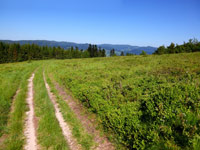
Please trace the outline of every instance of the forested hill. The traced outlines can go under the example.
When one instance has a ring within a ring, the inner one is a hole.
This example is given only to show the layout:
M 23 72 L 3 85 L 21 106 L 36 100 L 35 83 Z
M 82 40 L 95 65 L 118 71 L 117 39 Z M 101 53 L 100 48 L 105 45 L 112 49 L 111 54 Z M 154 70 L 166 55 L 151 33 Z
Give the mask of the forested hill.
M 86 50 L 88 48 L 89 44 L 87 43 L 82 44 L 70 42 L 63 42 L 65 41 L 60 42 L 56 41 L 40 40 L 21 40 L 17 41 L 7 40 L 0 40 L 1 41 L 7 43 L 18 43 L 22 45 L 25 44 L 36 44 L 40 46 L 49 46 L 53 47 L 53 46 L 57 47 L 60 46 L 62 48 L 67 49 L 73 46 L 74 47 L 78 47 L 80 49 Z M 149 46 L 145 47 L 136 46 L 126 45 L 108 44 L 100 44 L 96 46 L 103 48 L 101 49 L 105 49 L 107 54 L 109 53 L 111 49 L 115 49 L 115 50 L 118 55 L 123 51 L 126 55 L 126 53 L 135 54 L 140 54 L 142 51 L 143 49 L 147 54 L 151 54 L 158 48 Z

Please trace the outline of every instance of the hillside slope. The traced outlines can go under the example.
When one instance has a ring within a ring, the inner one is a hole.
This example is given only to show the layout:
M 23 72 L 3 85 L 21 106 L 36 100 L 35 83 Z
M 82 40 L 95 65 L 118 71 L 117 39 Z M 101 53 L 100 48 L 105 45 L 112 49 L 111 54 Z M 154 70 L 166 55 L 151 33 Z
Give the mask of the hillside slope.
M 199 102 L 200 96 L 200 53 L 184 53 L 180 54 L 162 55 L 138 56 L 122 57 L 100 58 L 49 61 L 47 71 L 54 79 L 66 88 L 66 90 L 70 90 L 74 96 L 92 112 L 97 115 L 106 132 L 115 134 L 110 139 L 115 139 L 124 145 L 129 149 L 189 149 L 193 149 L 198 147 L 198 142 L 200 139 L 199 121 L 200 122 Z

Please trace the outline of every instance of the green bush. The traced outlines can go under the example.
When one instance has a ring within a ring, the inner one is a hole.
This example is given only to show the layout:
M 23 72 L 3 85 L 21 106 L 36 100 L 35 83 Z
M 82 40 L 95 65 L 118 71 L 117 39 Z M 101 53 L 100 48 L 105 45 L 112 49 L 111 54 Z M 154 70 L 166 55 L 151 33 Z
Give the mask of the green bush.
M 123 144 L 129 149 L 198 149 L 199 145 L 200 123 L 200 73 L 200 53 L 193 53 L 189 54 L 167 55 L 154 56 L 156 55 L 145 57 L 137 56 L 94 59 L 87 59 L 58 61 L 59 63 L 51 62 L 47 69 L 54 79 L 71 91 L 75 97 L 79 99 L 90 111 L 96 113 L 105 130 L 114 134 L 118 142 Z

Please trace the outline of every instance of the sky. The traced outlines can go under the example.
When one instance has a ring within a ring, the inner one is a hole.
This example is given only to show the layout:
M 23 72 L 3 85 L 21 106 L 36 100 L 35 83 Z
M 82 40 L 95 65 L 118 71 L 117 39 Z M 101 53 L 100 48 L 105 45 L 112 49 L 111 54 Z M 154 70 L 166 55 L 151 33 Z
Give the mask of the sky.
M 84 43 L 101 44 L 105 43 L 114 44 L 128 44 L 136 46 L 153 46 L 168 45 L 172 42 L 179 44 L 182 44 L 185 40 L 186 42 L 191 38 L 196 38 L 200 41 L 200 0 L 0 0 L 0 39 L 17 40 L 47 40 L 64 41 L 80 43 Z

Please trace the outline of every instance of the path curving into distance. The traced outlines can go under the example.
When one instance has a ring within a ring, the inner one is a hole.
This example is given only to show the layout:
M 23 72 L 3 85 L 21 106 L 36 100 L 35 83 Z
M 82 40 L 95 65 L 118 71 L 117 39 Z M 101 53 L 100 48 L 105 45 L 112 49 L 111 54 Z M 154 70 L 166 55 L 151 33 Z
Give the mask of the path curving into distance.
M 34 72 L 30 78 L 29 77 L 28 84 L 28 94 L 26 99 L 29 109 L 29 111 L 25 113 L 28 115 L 26 117 L 25 130 L 24 134 L 26 138 L 26 143 L 24 147 L 25 150 L 37 150 L 36 135 L 36 131 L 34 121 L 34 113 L 33 96 L 33 81 L 35 73 L 34 75 Z
M 55 109 L 55 114 L 60 126 L 62 130 L 62 132 L 71 150 L 77 150 L 81 149 L 81 146 L 77 143 L 76 139 L 74 139 L 72 135 L 72 131 L 71 131 L 69 126 L 64 120 L 62 113 L 61 113 L 57 103 L 56 100 L 56 98 L 54 94 L 52 93 L 48 84 L 45 77 L 44 73 L 43 71 L 43 76 L 46 88 L 48 92 L 49 97 L 53 104 Z

